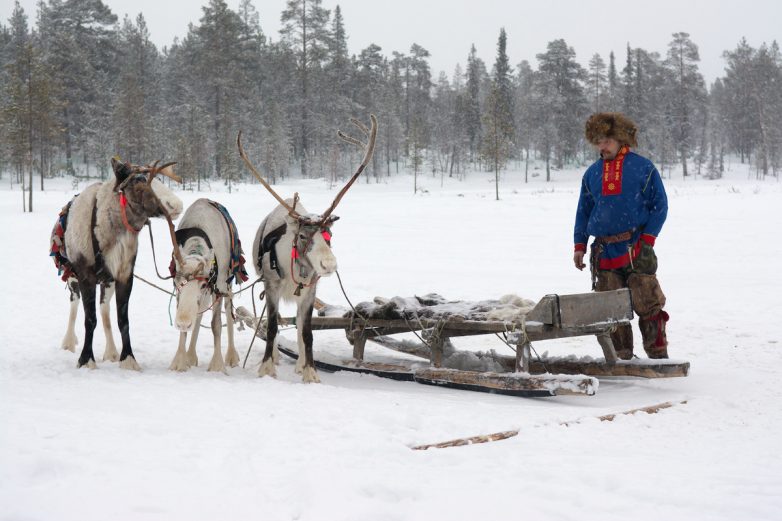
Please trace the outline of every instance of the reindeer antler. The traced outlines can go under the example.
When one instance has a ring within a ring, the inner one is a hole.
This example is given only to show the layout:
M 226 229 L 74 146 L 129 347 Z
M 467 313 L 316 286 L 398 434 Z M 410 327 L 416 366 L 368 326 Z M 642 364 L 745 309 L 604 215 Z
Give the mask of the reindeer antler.
M 175 227 L 171 217 L 167 210 L 161 205 L 160 207 L 162 212 L 165 217 L 169 227 L 170 236 L 172 241 L 173 249 L 173 254 L 178 262 L 180 267 L 184 267 L 184 262 L 179 245 L 176 239 L 175 231 Z
M 135 167 L 134 171 L 138 173 L 150 173 L 148 183 L 151 184 L 156 175 L 161 174 L 181 184 L 183 180 L 173 172 L 172 166 L 178 163 L 176 162 L 168 162 L 159 167 L 157 166 L 160 160 L 156 160 L 151 166 L 139 167 Z
M 237 145 L 239 153 L 245 164 L 258 180 L 271 194 L 281 205 L 287 209 L 290 216 L 296 219 L 300 219 L 301 215 L 292 207 L 286 203 L 284 199 L 276 193 L 266 180 L 262 177 L 252 164 L 244 151 L 241 141 L 242 131 L 240 130 L 237 136 Z
M 151 165 L 144 166 L 132 165 L 132 173 L 145 173 L 149 174 L 148 184 L 151 184 L 156 175 L 161 174 L 177 182 L 182 183 L 182 179 L 174 174 L 172 167 L 178 162 L 169 162 L 157 167 L 161 160 L 157 160 Z M 175 229 L 172 218 L 161 201 L 158 200 L 158 205 L 168 224 L 173 247 L 173 254 L 176 258 L 180 266 L 184 265 L 183 258 L 175 236 Z M 157 198 L 153 191 L 153 195 Z
M 320 222 L 322 226 L 327 220 L 348 190 L 367 166 L 373 154 L 374 150 L 377 132 L 377 119 L 374 114 L 370 114 L 371 127 L 369 129 L 362 123 L 353 117 L 349 120 L 361 130 L 364 135 L 368 137 L 368 142 L 364 143 L 358 139 L 351 136 L 347 135 L 340 130 L 337 132 L 339 137 L 345 141 L 363 148 L 365 152 L 362 160 L 356 171 L 348 182 L 337 195 L 329 208 L 323 214 Z

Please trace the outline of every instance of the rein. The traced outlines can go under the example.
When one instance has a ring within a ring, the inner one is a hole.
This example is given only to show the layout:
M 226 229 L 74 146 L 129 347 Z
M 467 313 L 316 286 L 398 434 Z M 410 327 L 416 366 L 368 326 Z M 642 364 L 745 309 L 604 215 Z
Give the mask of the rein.
M 138 234 L 144 226 L 136 230 L 128 221 L 126 208 L 129 206 L 129 202 L 123 191 L 119 191 L 119 199 L 120 211 L 123 223 L 127 231 L 134 234 Z

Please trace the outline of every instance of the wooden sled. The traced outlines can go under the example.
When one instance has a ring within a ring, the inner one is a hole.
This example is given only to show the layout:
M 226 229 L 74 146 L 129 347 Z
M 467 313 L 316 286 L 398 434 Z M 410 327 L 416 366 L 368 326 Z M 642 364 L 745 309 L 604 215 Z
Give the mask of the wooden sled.
M 449 388 L 523 397 L 539 397 L 570 394 L 594 394 L 598 385 L 597 379 L 590 377 L 577 378 L 559 375 L 525 375 L 521 373 L 500 373 L 469 371 L 454 369 L 421 367 L 421 363 L 402 360 L 395 364 L 366 362 L 353 359 L 332 361 L 316 359 L 315 364 L 317 369 L 328 372 L 343 371 L 368 374 L 400 381 L 408 381 Z M 295 360 L 298 360 L 298 352 L 278 344 L 279 352 Z
M 383 377 L 451 388 L 519 396 L 549 396 L 571 394 L 594 395 L 599 385 L 597 377 L 616 376 L 630 376 L 651 378 L 687 376 L 690 363 L 670 360 L 618 360 L 610 336 L 617 326 L 630 323 L 633 317 L 629 289 L 614 291 L 568 295 L 546 295 L 518 322 L 483 320 L 467 320 L 457 317 L 443 319 L 423 318 L 413 320 L 348 317 L 312 317 L 312 330 L 344 329 L 353 347 L 353 359 L 326 359 L 319 355 L 315 366 L 324 371 L 347 371 L 371 374 Z M 450 338 L 501 333 L 516 352 L 515 356 L 501 355 L 495 353 L 469 352 L 471 358 L 488 362 L 495 369 L 478 371 L 448 366 L 456 355 L 467 353 L 453 348 Z M 531 359 L 532 342 L 585 335 L 595 335 L 603 352 L 604 358 L 579 360 L 550 358 Z M 367 339 L 387 348 L 418 357 L 421 361 L 400 359 L 396 362 L 379 364 L 363 360 Z M 421 331 L 426 342 L 399 341 L 389 335 Z M 281 346 L 281 352 L 296 359 L 298 354 Z M 248 317 L 239 312 L 239 318 L 246 321 Z M 285 319 L 294 324 L 296 319 Z

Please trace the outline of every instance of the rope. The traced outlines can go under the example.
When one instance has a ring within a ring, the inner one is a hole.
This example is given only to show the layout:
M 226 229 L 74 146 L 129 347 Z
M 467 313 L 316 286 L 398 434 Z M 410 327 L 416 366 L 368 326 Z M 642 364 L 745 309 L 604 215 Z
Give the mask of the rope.
M 134 273 L 134 278 L 138 279 L 147 284 L 171 296 L 172 297 L 176 295 L 172 292 L 168 291 L 150 282 L 138 275 Z
M 266 309 L 266 304 L 265 304 L 260 317 L 256 316 L 257 320 L 256 328 L 252 339 L 247 351 L 242 367 L 245 368 L 250 353 L 259 330 L 262 323 L 263 318 L 263 314 Z
M 151 228 L 151 221 L 147 221 L 150 239 L 153 258 L 153 262 L 157 276 L 162 280 L 167 280 L 172 278 L 172 276 L 164 277 L 160 275 L 157 267 L 156 258 L 156 254 L 155 250 L 154 241 Z
M 263 281 L 262 277 L 258 277 L 255 281 L 248 286 L 242 288 L 238 291 L 234 292 L 233 293 L 234 296 L 239 294 L 246 290 L 254 287 L 257 283 Z
M 526 322 L 525 317 L 521 316 L 521 327 L 520 329 L 522 337 L 521 345 L 528 344 L 531 350 L 535 355 L 538 361 L 543 367 L 548 374 L 550 372 L 546 364 L 540 355 L 539 355 L 530 341 L 526 331 Z M 507 333 L 508 335 L 507 325 L 505 325 L 506 330 L 501 338 L 500 333 L 495 333 L 495 336 L 507 346 L 515 353 L 517 352 L 517 348 L 510 344 L 507 340 Z

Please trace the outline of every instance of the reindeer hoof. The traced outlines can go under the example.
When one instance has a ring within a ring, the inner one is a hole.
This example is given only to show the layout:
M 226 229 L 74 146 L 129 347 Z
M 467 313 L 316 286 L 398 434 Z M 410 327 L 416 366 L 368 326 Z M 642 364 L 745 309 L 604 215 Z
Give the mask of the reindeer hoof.
M 123 369 L 141 371 L 141 367 L 138 364 L 133 356 L 131 355 L 124 360 L 120 362 L 119 367 Z
M 208 367 L 207 372 L 221 372 L 226 375 L 228 374 L 225 368 L 225 365 L 222 358 L 213 357 Z
M 102 358 L 103 361 L 116 362 L 119 360 L 119 354 L 116 349 L 116 347 L 107 345 Z
M 172 361 L 169 367 L 169 370 L 181 372 L 185 372 L 189 370 L 190 366 L 184 354 L 177 354 Z
M 238 353 L 234 348 L 230 348 L 226 354 L 225 364 L 230 367 L 237 367 L 240 361 Z
M 276 378 L 276 369 L 272 359 L 268 359 L 262 363 L 259 369 L 258 373 L 259 377 L 267 376 L 271 376 Z
M 78 339 L 75 334 L 70 333 L 66 333 L 62 341 L 61 348 L 68 351 L 75 352 L 75 348 L 78 343 Z
M 77 368 L 80 368 L 85 367 L 89 369 L 97 369 L 97 365 L 93 359 L 89 359 L 86 363 L 77 362 Z
M 187 362 L 190 367 L 197 367 L 198 365 L 198 358 L 195 352 L 192 352 L 188 351 L 186 358 Z
M 302 373 L 302 381 L 305 383 L 320 383 L 319 377 L 314 367 L 308 366 L 303 369 Z

